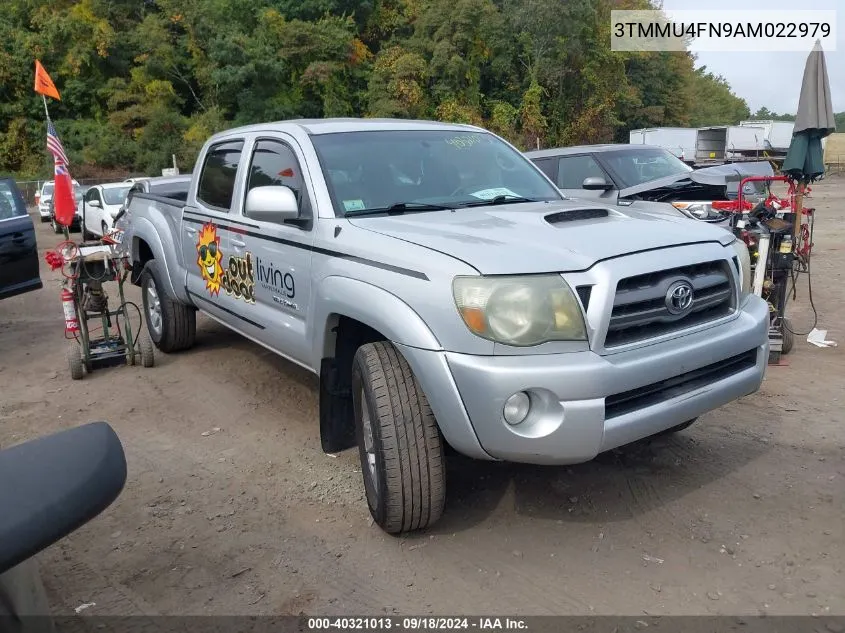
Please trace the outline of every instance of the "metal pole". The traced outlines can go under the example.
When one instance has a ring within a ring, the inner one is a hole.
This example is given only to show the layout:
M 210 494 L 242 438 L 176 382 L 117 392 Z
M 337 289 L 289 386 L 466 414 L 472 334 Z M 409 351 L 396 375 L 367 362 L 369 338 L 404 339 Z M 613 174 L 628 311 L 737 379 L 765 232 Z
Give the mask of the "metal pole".
M 806 185 L 805 181 L 801 181 L 798 186 L 796 195 L 795 196 L 793 226 L 793 245 L 797 244 L 797 238 L 800 234 L 803 210 L 803 199 Z

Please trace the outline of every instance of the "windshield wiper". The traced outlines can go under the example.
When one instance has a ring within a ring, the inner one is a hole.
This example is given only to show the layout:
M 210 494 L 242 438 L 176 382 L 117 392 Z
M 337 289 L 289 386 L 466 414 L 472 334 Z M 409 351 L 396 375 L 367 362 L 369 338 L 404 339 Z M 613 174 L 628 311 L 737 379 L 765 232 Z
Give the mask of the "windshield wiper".
M 458 206 L 467 207 L 472 207 L 507 204 L 531 202 L 537 202 L 536 200 L 518 196 L 504 195 L 500 195 L 488 200 L 481 200 L 462 203 Z
M 354 217 L 384 213 L 391 215 L 395 215 L 402 214 L 406 212 L 419 212 L 449 210 L 453 210 L 452 207 L 434 204 L 411 202 L 399 202 L 386 207 L 347 211 L 343 217 Z

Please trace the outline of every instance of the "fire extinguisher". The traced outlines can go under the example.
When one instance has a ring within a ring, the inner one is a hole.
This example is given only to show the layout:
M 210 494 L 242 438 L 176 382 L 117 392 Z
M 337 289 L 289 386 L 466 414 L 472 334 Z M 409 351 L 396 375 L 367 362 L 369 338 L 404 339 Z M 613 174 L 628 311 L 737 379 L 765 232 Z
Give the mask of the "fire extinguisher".
M 61 295 L 65 321 L 65 334 L 74 334 L 79 332 L 80 327 L 76 311 L 72 292 L 67 287 L 63 287 Z

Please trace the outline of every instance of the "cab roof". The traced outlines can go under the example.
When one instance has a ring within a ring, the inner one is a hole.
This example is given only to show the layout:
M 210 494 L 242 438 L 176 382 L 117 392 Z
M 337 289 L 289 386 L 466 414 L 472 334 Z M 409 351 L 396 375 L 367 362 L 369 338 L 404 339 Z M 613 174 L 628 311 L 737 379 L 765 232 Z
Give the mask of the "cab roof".
M 634 149 L 660 150 L 665 148 L 653 145 L 617 143 L 613 144 L 610 143 L 606 144 L 584 145 L 539 150 L 525 152 L 525 155 L 530 158 L 538 158 L 562 156 L 577 154 L 594 153 L 600 153 L 618 151 L 628 151 Z
M 325 119 L 297 119 L 257 124 L 230 129 L 215 136 L 221 137 L 245 133 L 275 131 L 283 132 L 290 131 L 291 126 L 298 128 L 310 135 L 315 135 L 348 132 L 400 130 L 409 131 L 437 130 L 444 131 L 465 131 L 487 132 L 481 128 L 475 126 L 464 124 L 405 119 L 345 118 L 329 118 Z

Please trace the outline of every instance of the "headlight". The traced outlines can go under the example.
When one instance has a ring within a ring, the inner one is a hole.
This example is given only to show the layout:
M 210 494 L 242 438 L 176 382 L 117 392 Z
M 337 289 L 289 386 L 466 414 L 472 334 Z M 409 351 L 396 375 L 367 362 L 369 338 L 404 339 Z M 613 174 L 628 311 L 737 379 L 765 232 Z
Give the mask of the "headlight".
M 740 265 L 741 296 L 744 296 L 750 292 L 751 284 L 751 261 L 748 248 L 744 241 L 737 239 L 732 244 Z
M 535 276 L 501 277 L 456 277 L 453 282 L 453 293 L 457 308 L 467 327 L 478 336 L 504 344 L 515 346 L 532 346 L 555 340 L 586 340 L 586 329 L 579 302 L 570 288 L 559 275 L 539 275 Z
M 680 211 L 689 218 L 708 222 L 719 222 L 726 218 L 725 214 L 718 210 L 713 209 L 712 202 L 673 202 L 671 205 Z

